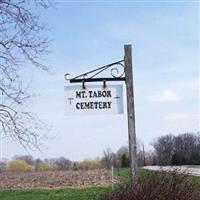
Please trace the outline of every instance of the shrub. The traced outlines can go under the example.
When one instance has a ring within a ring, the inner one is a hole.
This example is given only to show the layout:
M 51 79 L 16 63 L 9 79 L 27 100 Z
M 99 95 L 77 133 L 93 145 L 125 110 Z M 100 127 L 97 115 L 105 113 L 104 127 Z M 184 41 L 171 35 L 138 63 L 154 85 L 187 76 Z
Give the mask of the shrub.
M 41 162 L 43 163 L 39 163 L 36 167 L 36 171 L 52 171 L 57 169 L 57 166 L 55 164 L 51 164 L 46 162 Z
M 73 169 L 76 170 L 88 170 L 95 169 L 99 169 L 101 168 L 101 164 L 100 160 L 96 159 L 97 160 L 85 160 L 75 163 Z
M 21 160 L 15 160 L 11 161 L 8 163 L 7 170 L 13 172 L 31 172 L 33 171 L 33 167 L 30 165 L 25 162 L 27 161 Z
M 178 174 L 178 172 L 169 173 L 163 172 L 146 172 L 143 177 L 139 178 L 137 182 L 131 188 L 130 186 L 122 187 L 112 193 L 106 194 L 99 199 L 104 200 L 199 200 L 200 198 L 200 184 L 191 180 L 191 179 L 188 175 Z

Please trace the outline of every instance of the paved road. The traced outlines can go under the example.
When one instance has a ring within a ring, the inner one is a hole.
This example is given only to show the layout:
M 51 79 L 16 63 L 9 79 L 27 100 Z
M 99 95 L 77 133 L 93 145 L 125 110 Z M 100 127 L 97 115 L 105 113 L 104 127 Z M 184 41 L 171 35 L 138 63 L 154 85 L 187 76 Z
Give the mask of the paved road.
M 157 166 L 147 166 L 142 168 L 146 169 L 153 170 L 154 170 L 158 171 L 156 170 L 172 171 L 176 170 L 181 173 L 185 173 L 193 175 L 200 176 L 200 169 L 193 168 L 189 167 L 177 166 L 176 167 L 172 166 L 163 166 L 165 167 Z

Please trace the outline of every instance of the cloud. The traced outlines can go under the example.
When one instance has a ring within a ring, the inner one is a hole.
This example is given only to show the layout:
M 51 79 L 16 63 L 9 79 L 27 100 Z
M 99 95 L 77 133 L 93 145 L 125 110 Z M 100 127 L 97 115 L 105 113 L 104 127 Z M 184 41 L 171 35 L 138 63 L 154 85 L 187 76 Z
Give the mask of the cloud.
M 149 96 L 149 98 L 151 101 L 158 102 L 164 102 L 169 101 L 173 102 L 174 101 L 178 101 L 179 99 L 179 98 L 173 91 L 169 90 L 165 90 L 160 93 L 153 95 Z

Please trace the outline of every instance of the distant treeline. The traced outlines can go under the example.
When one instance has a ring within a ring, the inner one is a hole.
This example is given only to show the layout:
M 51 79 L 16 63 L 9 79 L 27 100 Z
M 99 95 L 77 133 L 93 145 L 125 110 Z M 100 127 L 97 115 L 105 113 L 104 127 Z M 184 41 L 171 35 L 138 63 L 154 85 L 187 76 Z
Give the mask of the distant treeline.
M 12 160 L 8 161 L 0 161 L 0 172 L 7 171 L 17 171 L 28 172 L 39 171 L 62 170 L 62 171 L 69 170 L 85 170 L 105 168 L 110 169 L 112 165 L 116 168 L 122 168 L 129 167 L 130 163 L 128 146 L 123 146 L 116 152 L 114 152 L 109 148 L 103 151 L 103 155 L 102 158 L 90 159 L 92 160 L 87 159 L 80 161 L 75 162 L 63 157 L 40 160 L 42 159 L 34 159 L 31 155 L 15 156 Z M 138 166 L 151 165 L 200 165 L 200 133 L 186 133 L 177 135 L 170 134 L 163 136 L 158 137 L 152 144 L 154 151 L 146 151 L 142 143 L 138 142 L 137 146 Z
M 7 160 L 3 161 L 0 162 L 0 172 L 4 171 L 15 172 L 25 172 L 42 171 L 61 170 L 67 170 L 71 169 L 72 165 L 72 161 L 63 157 L 50 159 L 45 159 L 43 160 L 39 159 L 35 159 L 30 155 L 25 155 L 21 156 L 15 156 L 12 160 L 8 161 Z
M 153 144 L 154 150 L 154 157 L 153 164 L 166 165 L 200 165 L 200 133 L 186 133 L 184 134 L 180 134 L 176 136 L 171 134 L 164 136 L 159 137 Z
M 152 144 L 154 150 L 150 151 L 146 151 L 142 143 L 138 141 L 137 148 L 138 166 L 151 165 L 159 165 L 163 166 L 170 165 L 200 165 L 200 133 L 198 132 L 196 133 L 185 133 L 176 135 L 170 134 L 163 136 L 158 137 Z M 109 149 L 105 150 L 103 155 L 102 161 L 105 167 L 110 168 L 112 165 L 116 167 L 128 167 L 130 162 L 129 159 L 129 153 L 128 146 L 124 146 L 119 149 L 115 154 Z

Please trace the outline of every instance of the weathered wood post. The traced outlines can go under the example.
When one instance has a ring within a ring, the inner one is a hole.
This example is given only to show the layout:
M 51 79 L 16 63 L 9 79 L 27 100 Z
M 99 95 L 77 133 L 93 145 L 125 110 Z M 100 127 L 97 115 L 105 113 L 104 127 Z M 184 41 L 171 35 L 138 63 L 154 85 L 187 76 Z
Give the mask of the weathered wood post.
M 132 46 L 130 45 L 124 45 L 125 57 L 125 73 L 126 83 L 127 103 L 127 111 L 128 125 L 129 145 L 130 165 L 131 177 L 131 181 L 132 185 L 134 184 L 137 178 L 137 150 L 136 137 L 135 118 L 134 98 L 133 78 L 132 61 Z

